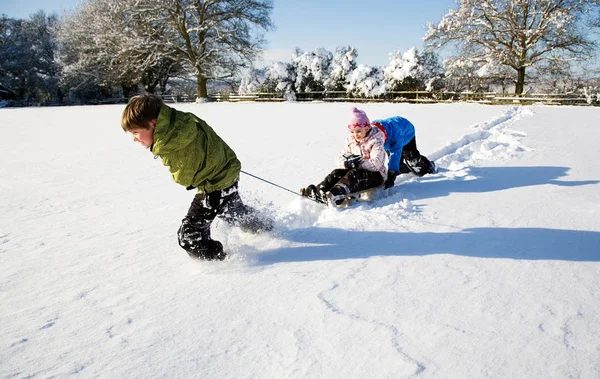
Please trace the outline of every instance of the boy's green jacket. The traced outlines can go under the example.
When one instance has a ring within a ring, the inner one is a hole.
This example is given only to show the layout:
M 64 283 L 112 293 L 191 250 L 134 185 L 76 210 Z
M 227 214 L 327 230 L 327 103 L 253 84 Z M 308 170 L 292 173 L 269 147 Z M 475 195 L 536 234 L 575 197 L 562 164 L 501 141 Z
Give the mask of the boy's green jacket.
M 178 111 L 166 105 L 162 105 L 155 127 L 153 143 L 151 150 L 155 156 L 160 156 L 164 165 L 168 166 L 175 182 L 187 187 L 196 187 L 200 193 L 207 193 L 228 188 L 234 184 L 238 179 L 241 168 L 241 164 L 233 150 L 220 138 L 208 124 L 193 114 Z

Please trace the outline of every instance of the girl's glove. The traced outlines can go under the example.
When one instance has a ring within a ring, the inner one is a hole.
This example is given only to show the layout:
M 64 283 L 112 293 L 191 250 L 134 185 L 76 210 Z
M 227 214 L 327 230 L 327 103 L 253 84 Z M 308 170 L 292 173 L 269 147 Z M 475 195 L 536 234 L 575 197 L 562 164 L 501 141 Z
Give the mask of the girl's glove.
M 348 155 L 344 155 L 345 160 L 344 165 L 346 169 L 355 169 L 359 167 L 363 159 L 361 155 L 360 155 L 346 154 Z

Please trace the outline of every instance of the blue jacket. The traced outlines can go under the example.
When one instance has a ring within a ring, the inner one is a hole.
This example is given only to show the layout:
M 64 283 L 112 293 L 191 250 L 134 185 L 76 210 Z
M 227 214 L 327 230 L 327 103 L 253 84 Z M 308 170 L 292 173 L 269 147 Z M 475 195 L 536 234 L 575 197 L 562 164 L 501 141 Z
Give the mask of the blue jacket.
M 386 138 L 384 146 L 384 149 L 390 153 L 388 165 L 388 170 L 400 171 L 400 162 L 402 155 L 402 148 L 415 137 L 415 130 L 413 124 L 405 118 L 399 116 L 395 116 L 386 119 L 376 120 L 372 121 L 374 125 L 384 132 Z

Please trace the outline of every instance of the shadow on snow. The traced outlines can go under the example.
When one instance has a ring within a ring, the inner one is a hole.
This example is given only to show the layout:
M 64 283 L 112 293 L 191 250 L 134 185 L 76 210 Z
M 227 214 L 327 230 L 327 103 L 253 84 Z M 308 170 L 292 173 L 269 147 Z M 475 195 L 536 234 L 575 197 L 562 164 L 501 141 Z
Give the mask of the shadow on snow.
M 256 257 L 256 264 L 269 264 L 281 262 L 293 262 L 363 258 L 378 256 L 420 256 L 438 254 L 448 254 L 472 257 L 535 260 L 600 261 L 600 232 L 536 228 L 476 228 L 466 229 L 460 232 L 442 233 L 416 233 L 369 231 L 353 231 L 341 229 L 312 227 L 304 229 L 297 229 L 285 232 L 282 237 L 298 242 L 316 244 L 311 246 L 277 249 Z
M 490 192 L 515 188 L 548 184 L 569 187 L 598 184 L 600 180 L 572 181 L 558 180 L 558 178 L 566 176 L 569 169 L 568 167 L 544 167 L 534 166 L 532 167 L 475 167 L 469 168 L 469 175 L 476 179 L 469 179 L 457 178 L 440 180 L 437 176 L 428 177 L 426 176 L 418 180 L 402 184 L 402 188 L 408 190 L 414 195 L 411 199 L 421 199 L 447 196 L 451 193 L 469 193 Z
M 282 233 L 282 237 L 301 243 L 310 243 L 315 245 L 302 247 L 277 249 L 257 257 L 257 264 L 270 264 L 280 262 L 289 262 L 365 258 L 375 256 L 419 256 L 437 254 L 451 254 L 471 257 L 540 260 L 588 261 L 596 262 L 600 260 L 600 232 L 588 231 L 535 228 L 473 228 L 451 233 L 417 233 L 366 231 L 354 231 L 342 229 L 310 227 L 312 228 L 288 230 Z M 565 167 L 476 167 L 470 169 L 469 174 L 477 178 L 469 180 L 455 179 L 440 180 L 435 175 L 429 180 L 425 177 L 416 181 L 402 184 L 402 187 L 413 194 L 413 199 L 423 199 L 447 196 L 451 193 L 467 193 L 490 192 L 521 187 L 549 184 L 565 187 L 598 184 L 600 180 L 576 181 L 565 181 L 556 179 L 567 175 L 569 168 Z

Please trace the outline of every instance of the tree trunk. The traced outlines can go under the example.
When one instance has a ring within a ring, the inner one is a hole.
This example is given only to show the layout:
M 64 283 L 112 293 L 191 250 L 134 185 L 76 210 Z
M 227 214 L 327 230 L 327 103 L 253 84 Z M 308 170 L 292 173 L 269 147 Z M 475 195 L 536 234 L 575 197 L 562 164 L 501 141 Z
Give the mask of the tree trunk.
M 165 92 L 166 86 L 168 82 L 169 78 L 169 76 L 168 75 L 163 75 L 159 81 L 159 83 L 161 94 L 164 94 Z
M 128 99 L 133 96 L 138 94 L 138 92 L 137 85 L 132 85 L 122 84 L 121 87 L 123 92 L 123 96 Z
M 207 81 L 203 74 L 198 72 L 197 77 L 197 98 L 208 98 L 207 87 Z
M 154 94 L 156 88 L 158 83 L 155 81 L 151 82 L 153 83 L 148 83 L 146 86 L 146 92 L 152 94 Z
M 522 94 L 524 89 L 525 73 L 525 67 L 521 67 L 517 69 L 517 80 L 515 88 L 515 93 L 516 95 L 520 95 Z

